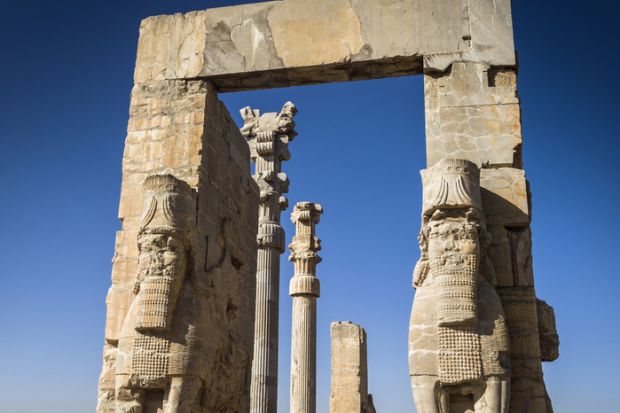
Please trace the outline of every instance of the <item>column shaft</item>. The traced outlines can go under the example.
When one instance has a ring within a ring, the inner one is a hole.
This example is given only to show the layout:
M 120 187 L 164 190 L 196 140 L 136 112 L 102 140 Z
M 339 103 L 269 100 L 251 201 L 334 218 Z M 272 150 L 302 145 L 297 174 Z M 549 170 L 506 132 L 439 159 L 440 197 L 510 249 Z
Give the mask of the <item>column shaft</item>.
M 318 223 L 323 210 L 319 204 L 307 202 L 301 202 L 296 204 L 290 220 L 296 225 L 296 234 L 289 246 L 291 253 L 289 260 L 293 262 L 295 270 L 294 275 L 290 280 L 289 293 L 293 300 L 292 307 L 291 379 L 290 396 L 290 413 L 316 413 L 316 325 L 317 299 L 320 295 L 320 283 L 316 275 L 316 266 L 321 260 L 317 253 L 320 249 L 320 240 L 315 235 L 315 227 Z
M 273 248 L 258 249 L 257 268 L 257 278 L 254 353 L 250 394 L 251 402 L 251 412 L 261 413 L 265 412 L 275 412 L 277 408 L 278 333 L 278 312 L 280 252 Z
M 240 111 L 245 121 L 241 133 L 247 140 L 255 167 L 254 178 L 260 189 L 259 218 L 259 227 L 257 239 L 258 249 L 256 281 L 255 333 L 250 392 L 250 413 L 275 413 L 277 409 L 278 339 L 279 279 L 279 258 L 284 249 L 284 233 L 280 224 L 280 212 L 287 207 L 287 199 L 282 195 L 288 191 L 289 180 L 281 170 L 281 162 L 290 159 L 288 144 L 296 135 L 293 118 L 296 113 L 296 108 L 291 102 L 287 102 L 279 113 L 267 113 L 261 116 L 260 111 L 247 107 Z
M 290 413 L 316 413 L 316 303 L 316 297 L 310 296 L 293 296 L 291 362 L 291 394 Z

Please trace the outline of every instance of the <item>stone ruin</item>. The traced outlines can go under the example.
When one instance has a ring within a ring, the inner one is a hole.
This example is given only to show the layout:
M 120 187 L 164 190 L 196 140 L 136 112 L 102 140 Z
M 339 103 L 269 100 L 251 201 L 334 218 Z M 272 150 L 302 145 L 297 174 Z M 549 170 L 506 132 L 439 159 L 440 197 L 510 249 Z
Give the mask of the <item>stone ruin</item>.
M 422 226 L 419 237 L 421 254 L 414 272 L 415 297 L 410 326 L 409 355 L 411 387 L 418 413 L 479 412 L 552 413 L 540 363 L 558 358 L 559 341 L 552 307 L 536 297 L 531 254 L 531 198 L 522 163 L 521 121 L 510 0 L 282 0 L 146 18 L 141 24 L 124 155 L 119 215 L 123 227 L 116 235 L 111 287 L 108 293 L 103 365 L 99 383 L 98 412 L 164 413 L 227 412 L 275 413 L 277 404 L 279 258 L 286 245 L 279 214 L 287 207 L 286 193 L 289 183 L 280 163 L 290 158 L 288 145 L 294 137 L 295 106 L 287 102 L 279 113 L 263 114 L 249 107 L 242 110 L 244 125 L 240 131 L 217 95 L 222 92 L 421 74 L 424 78 L 427 168 L 422 172 L 423 186 Z M 294 302 L 293 358 L 291 412 L 315 412 L 316 298 L 320 295 L 314 266 L 318 260 L 314 226 L 318 220 L 319 204 L 301 203 L 293 213 L 298 232 L 291 247 L 295 270 L 290 289 Z M 362 327 L 343 323 L 332 325 L 332 381 L 331 412 L 374 412 L 367 386 L 366 337 Z M 256 164 L 251 177 L 250 159 Z
M 372 397 L 368 392 L 367 342 L 366 333 L 362 327 L 350 322 L 333 322 L 331 325 L 332 371 L 329 407 L 330 413 L 376 413 Z

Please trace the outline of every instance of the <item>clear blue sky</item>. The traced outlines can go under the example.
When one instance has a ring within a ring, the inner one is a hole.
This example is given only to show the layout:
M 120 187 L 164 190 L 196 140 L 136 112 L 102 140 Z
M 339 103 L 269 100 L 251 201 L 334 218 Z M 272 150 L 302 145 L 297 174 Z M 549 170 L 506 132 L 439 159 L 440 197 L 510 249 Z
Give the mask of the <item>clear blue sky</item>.
M 4 220 L 0 247 L 2 262 L 0 296 L 0 413 L 81 413 L 94 411 L 104 329 L 105 295 L 109 286 L 120 185 L 121 163 L 139 22 L 145 16 L 239 3 L 243 1 L 63 1 L 1 0 L 0 29 L 0 175 L 4 181 L 0 214 Z M 620 197 L 618 75 L 619 60 L 616 18 L 620 8 L 610 0 L 600 2 L 520 0 L 514 2 L 514 23 L 520 63 L 519 89 L 523 104 L 524 163 L 533 190 L 533 249 L 538 295 L 555 307 L 561 339 L 561 359 L 544 367 L 548 388 L 558 413 L 608 412 L 620 405 L 617 383 L 618 371 L 620 279 L 618 269 L 620 225 L 618 218 Z M 317 230 L 324 247 L 318 273 L 324 288 L 319 302 L 318 387 L 319 413 L 327 412 L 329 388 L 329 321 L 350 320 L 364 324 L 368 332 L 370 388 L 381 413 L 413 412 L 407 373 L 407 324 L 413 292 L 410 273 L 418 255 L 416 236 L 419 228 L 420 194 L 419 170 L 425 166 L 422 82 L 420 76 L 395 79 L 227 94 L 220 96 L 238 121 L 238 108 L 248 105 L 267 111 L 278 110 L 286 99 L 298 105 L 298 138 L 291 144 L 292 160 L 283 166 L 291 180 L 290 201 L 310 200 L 322 203 L 326 211 Z M 281 292 L 280 411 L 288 411 L 290 300 L 285 287 Z M 286 286 L 293 269 L 283 255 L 282 285 Z M 284 221 L 288 239 L 293 232 L 286 212 Z

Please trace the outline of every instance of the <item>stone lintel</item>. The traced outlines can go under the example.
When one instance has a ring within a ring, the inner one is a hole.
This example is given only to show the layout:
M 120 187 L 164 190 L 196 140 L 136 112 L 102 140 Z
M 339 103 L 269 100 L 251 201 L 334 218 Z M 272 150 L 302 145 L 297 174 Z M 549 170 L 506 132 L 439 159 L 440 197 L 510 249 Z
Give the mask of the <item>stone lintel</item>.
M 134 79 L 136 83 L 168 79 L 209 78 L 219 91 L 234 91 L 340 81 L 358 80 L 407 75 L 436 70 L 443 71 L 456 61 L 475 61 L 491 66 L 512 66 L 516 64 L 512 31 L 510 0 L 471 0 L 468 7 L 463 7 L 462 0 L 285 0 L 211 9 L 180 14 L 149 17 L 142 21 Z

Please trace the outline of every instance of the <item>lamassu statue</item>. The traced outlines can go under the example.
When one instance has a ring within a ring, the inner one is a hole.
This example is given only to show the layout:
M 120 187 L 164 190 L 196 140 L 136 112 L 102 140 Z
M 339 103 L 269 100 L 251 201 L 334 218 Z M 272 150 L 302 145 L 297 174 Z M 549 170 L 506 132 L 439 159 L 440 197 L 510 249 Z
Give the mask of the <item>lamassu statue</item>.
M 188 271 L 191 243 L 191 230 L 194 219 L 195 204 L 190 186 L 171 175 L 150 175 L 145 182 L 145 207 L 138 235 L 139 254 L 137 276 L 133 291 L 136 296 L 132 303 L 122 329 L 116 373 L 116 411 L 126 413 L 146 413 L 159 405 L 165 413 L 197 412 L 202 384 L 197 374 L 192 374 L 190 363 L 194 327 L 181 317 L 177 307 Z
M 509 337 L 502 305 L 495 287 L 495 272 L 484 250 L 490 239 L 486 231 L 480 191 L 480 172 L 477 166 L 469 161 L 456 159 L 444 159 L 422 172 L 423 200 L 422 226 L 419 236 L 421 257 L 415 267 L 413 284 L 416 290 L 410 324 L 409 343 L 409 360 L 412 389 L 418 413 L 442 413 L 474 411 L 478 413 L 508 413 L 509 405 L 510 364 Z

